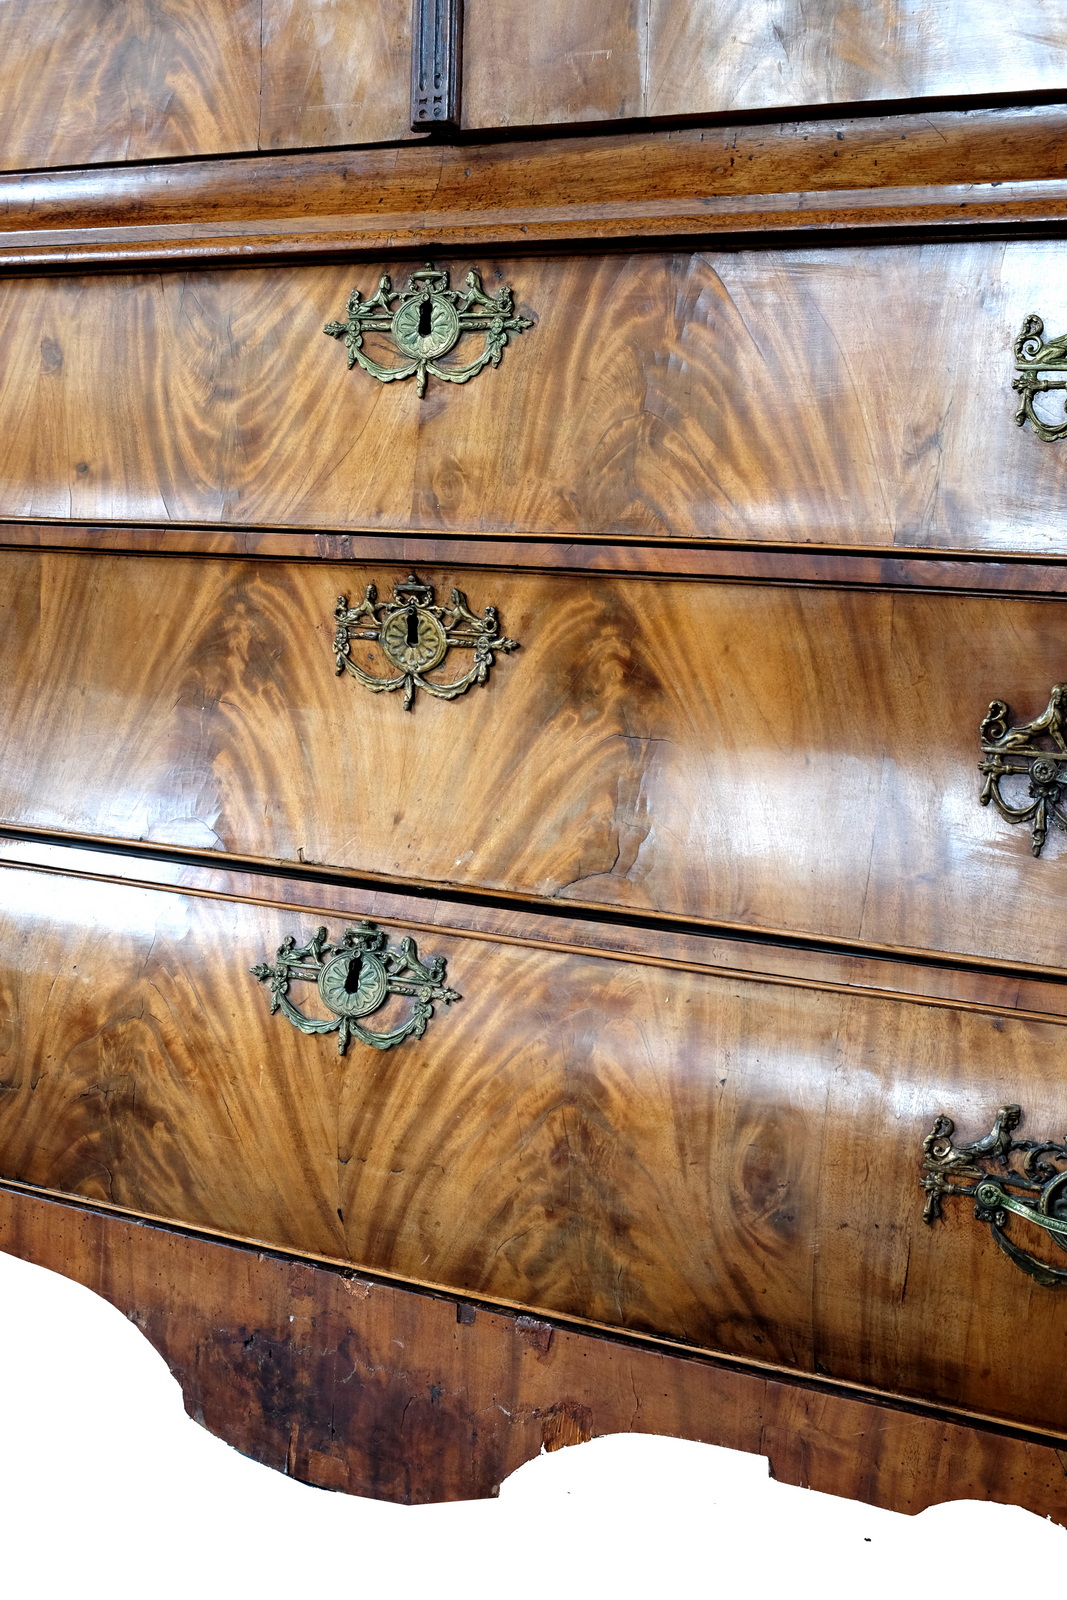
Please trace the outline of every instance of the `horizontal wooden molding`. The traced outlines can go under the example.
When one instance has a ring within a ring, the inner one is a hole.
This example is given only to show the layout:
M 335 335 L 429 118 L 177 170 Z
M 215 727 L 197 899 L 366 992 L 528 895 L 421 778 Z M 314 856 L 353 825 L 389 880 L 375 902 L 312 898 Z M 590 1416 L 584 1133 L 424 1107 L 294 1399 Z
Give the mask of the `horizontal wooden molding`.
M 866 234 L 919 237 L 963 228 L 1013 232 L 1058 229 L 1067 219 L 1067 107 L 1053 106 L 752 126 L 748 125 L 453 146 L 427 145 L 0 176 L 0 271 L 93 268 L 114 264 L 282 259 L 341 254 L 428 250 L 486 251 L 494 248 L 675 240 L 742 240 L 751 235 Z
M 173 894 L 294 910 L 312 917 L 369 917 L 409 932 L 433 932 L 688 971 L 843 994 L 870 990 L 906 1002 L 1067 1024 L 1067 969 L 1028 968 L 1011 961 L 989 963 L 975 957 L 800 937 L 775 931 L 648 915 L 571 900 L 563 904 L 520 896 L 443 887 L 309 867 L 303 872 L 222 852 L 212 861 L 202 852 L 68 834 L 40 832 L 7 824 L 0 828 L 0 872 L 8 868 L 150 888 Z
M 287 1255 L 128 1217 L 105 1205 L 80 1203 L 4 1183 L 0 1188 L 0 1241 L 5 1251 L 69 1276 L 110 1301 L 147 1335 L 182 1385 L 187 1408 L 210 1430 L 255 1459 L 317 1486 L 409 1502 L 495 1494 L 503 1478 L 547 1447 L 620 1431 L 656 1432 L 764 1454 L 776 1480 L 914 1513 L 946 1499 L 969 1498 L 1016 1503 L 1063 1522 L 1062 1437 L 916 1400 L 840 1387 L 833 1379 L 782 1374 L 658 1343 L 544 1319 Z M 376 1372 L 375 1388 L 354 1384 L 344 1357 L 354 1337 Z M 273 1404 L 264 1411 L 257 1386 L 265 1346 L 274 1375 Z M 443 1412 L 446 1439 L 470 1439 L 469 1452 L 441 1448 Z M 432 1424 L 413 1396 L 426 1394 L 433 1383 Z
M 861 1400 L 948 1425 L 960 1424 L 1036 1445 L 1067 1446 L 1067 1437 L 1055 1430 L 1014 1424 L 1007 1417 L 928 1400 L 916 1395 L 807 1372 L 802 1369 L 682 1343 L 666 1337 L 616 1327 L 577 1316 L 545 1311 L 504 1297 L 467 1294 L 443 1284 L 360 1267 L 345 1259 L 280 1247 L 270 1242 L 206 1227 L 194 1227 L 177 1219 L 141 1212 L 117 1204 L 0 1177 L 0 1193 L 8 1203 L 21 1199 L 47 1207 L 60 1217 L 66 1212 L 164 1235 L 250 1253 L 258 1260 L 304 1264 L 343 1276 L 345 1281 L 423 1296 L 506 1316 L 537 1319 L 535 1327 L 585 1334 L 632 1351 L 658 1352 L 701 1366 L 783 1382 L 813 1394 Z M 23 1254 L 9 1239 L 3 1244 L 8 1253 Z M 38 1260 L 37 1252 L 25 1251 L 23 1259 Z
M 26 548 L 226 559 L 415 563 L 535 572 L 568 571 L 783 584 L 808 584 L 1014 595 L 1055 600 L 1067 594 L 1067 554 L 1060 560 L 1046 556 L 1005 556 L 976 552 L 941 553 L 914 549 L 805 547 L 639 539 L 619 540 L 569 534 L 555 538 L 438 533 L 332 533 L 175 526 L 131 526 L 0 521 L 0 550 Z
M 488 250 L 504 245 L 552 246 L 649 241 L 723 240 L 742 234 L 804 235 L 871 230 L 913 239 L 928 232 L 966 226 L 1025 233 L 1067 221 L 1067 180 L 1056 179 L 1006 185 L 984 184 L 703 197 L 694 201 L 662 200 L 500 208 L 494 210 L 373 213 L 218 223 L 210 222 L 13 231 L 0 235 L 0 265 L 7 268 L 94 267 L 104 264 L 252 260 L 429 250 Z

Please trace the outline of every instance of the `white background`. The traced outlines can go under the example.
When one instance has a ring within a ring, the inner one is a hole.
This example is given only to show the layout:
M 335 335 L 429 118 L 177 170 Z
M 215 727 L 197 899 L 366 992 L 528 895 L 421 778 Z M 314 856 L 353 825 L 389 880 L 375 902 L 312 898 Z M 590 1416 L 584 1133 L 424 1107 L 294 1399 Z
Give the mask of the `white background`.
M 836 1600 L 922 1600 L 934 1594 L 966 1598 L 1039 1582 L 1058 1594 L 1067 1553 L 1067 1532 L 1018 1508 L 955 1501 L 910 1518 L 772 1482 L 764 1459 L 682 1441 L 619 1435 L 534 1459 L 504 1484 L 499 1500 L 408 1508 L 314 1490 L 243 1458 L 185 1417 L 179 1388 L 152 1347 L 120 1313 L 91 1292 L 46 1270 L 0 1255 L 0 1594 L 21 1600 L 308 1600 L 363 1595 L 390 1600 L 508 1600 L 529 1595 L 557 1600 L 677 1600 L 708 1596 Z

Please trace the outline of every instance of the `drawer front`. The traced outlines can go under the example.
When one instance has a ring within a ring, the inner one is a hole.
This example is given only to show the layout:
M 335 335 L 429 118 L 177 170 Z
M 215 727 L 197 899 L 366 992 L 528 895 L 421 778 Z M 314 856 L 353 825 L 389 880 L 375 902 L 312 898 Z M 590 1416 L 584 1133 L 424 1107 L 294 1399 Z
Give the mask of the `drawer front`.
M 1063 603 L 986 597 L 435 569 L 419 572 L 443 604 L 458 585 L 479 617 L 492 604 L 519 650 L 497 656 L 486 683 L 444 702 L 417 688 L 412 708 L 334 668 L 334 604 L 343 590 L 353 607 L 369 583 L 389 602 L 405 568 L 10 552 L 1 556 L 0 709 L 9 736 L 0 781 L 3 823 L 292 862 L 902 948 L 917 948 L 1063 968 L 1062 887 L 1067 832 L 1055 821 L 1037 859 L 1030 833 L 981 803 L 979 724 L 992 700 L 1006 700 L 1019 718 L 1036 718 L 1067 669 Z M 456 648 L 428 678 L 449 680 L 470 670 L 473 651 Z M 354 641 L 352 653 L 377 673 L 393 672 L 376 644 Z M 1005 793 L 1025 798 L 1026 778 L 1006 780 Z
M 132 162 L 412 138 L 409 106 L 411 6 L 403 0 L 366 0 L 355 10 L 334 0 L 175 0 L 149 5 L 115 5 L 106 0 L 8 0 L 0 9 L 0 146 L 5 170 Z
M 653 0 L 640 8 L 574 8 L 561 0 L 548 0 L 534 11 L 511 0 L 466 0 L 464 125 L 470 127 L 587 122 L 632 117 L 692 117 L 760 109 L 902 100 L 920 96 L 1009 94 L 1062 89 L 1067 28 L 1054 0 L 1023 0 L 1011 10 L 993 9 L 979 0 L 872 6 L 825 0 L 815 11 L 796 0 L 750 0 L 743 8 L 726 0 L 707 0 L 698 7 L 681 0 Z
M 922 1143 L 940 1113 L 954 1114 L 966 1137 L 986 1132 L 995 1106 L 1021 1100 L 1034 1138 L 1064 1126 L 1063 1019 L 981 1012 L 972 1006 L 830 990 L 419 928 L 418 956 L 447 958 L 447 981 L 463 995 L 431 1016 L 424 1034 L 388 1051 L 297 1031 L 249 971 L 292 934 L 303 942 L 315 931 L 314 914 L 122 884 L 2 868 L 0 1175 L 140 1212 L 353 1262 L 363 1267 L 842 1380 L 863 1382 L 1049 1428 L 1067 1427 L 1067 1402 L 1060 1382 L 1067 1299 L 1024 1278 L 959 1199 L 935 1228 L 923 1224 Z
M 415 379 L 384 384 L 359 367 L 348 373 L 343 345 L 322 335 L 326 322 L 343 316 L 353 286 L 369 298 L 384 267 L 402 287 L 408 268 L 396 263 L 89 277 L 8 279 L 0 284 L 0 515 L 375 530 L 424 530 L 1060 552 L 1065 450 L 1016 425 L 1012 346 L 1028 313 L 1042 316 L 1049 338 L 1067 331 L 1067 244 L 1047 241 L 507 259 L 483 268 L 487 290 L 513 285 L 518 311 L 537 325 L 512 337 L 499 363 L 460 388 L 432 376 L 421 400 Z M 363 352 L 388 361 L 385 334 L 372 333 Z M 460 287 L 472 262 L 445 262 Z

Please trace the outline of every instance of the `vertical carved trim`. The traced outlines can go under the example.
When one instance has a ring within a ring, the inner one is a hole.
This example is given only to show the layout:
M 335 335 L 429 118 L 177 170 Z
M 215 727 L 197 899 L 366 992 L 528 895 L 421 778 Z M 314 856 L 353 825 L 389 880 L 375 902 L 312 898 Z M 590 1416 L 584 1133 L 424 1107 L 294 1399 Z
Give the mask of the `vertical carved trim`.
M 455 130 L 459 128 L 462 36 L 462 0 L 414 0 L 413 15 L 411 99 L 411 125 L 415 131 L 435 128 Z

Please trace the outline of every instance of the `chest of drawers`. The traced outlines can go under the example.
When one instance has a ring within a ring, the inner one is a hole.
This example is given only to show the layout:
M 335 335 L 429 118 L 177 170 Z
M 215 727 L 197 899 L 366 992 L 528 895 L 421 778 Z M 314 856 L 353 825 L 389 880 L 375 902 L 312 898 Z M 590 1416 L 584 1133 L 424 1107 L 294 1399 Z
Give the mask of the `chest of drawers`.
M 1061 108 L 1035 104 L 722 128 L 699 100 L 705 126 L 414 146 L 385 119 L 387 148 L 212 160 L 209 140 L 173 163 L 0 177 L 0 727 L 0 1246 L 81 1279 L 125 1309 L 168 1358 L 194 1415 L 249 1453 L 317 1485 L 413 1501 L 487 1494 L 530 1454 L 612 1431 L 643 1428 L 764 1452 L 777 1476 L 911 1511 L 950 1495 L 1012 1500 L 1063 1521 L 1067 1419 L 1057 1379 L 1067 1332 L 1063 947 L 1066 442 L 1056 440 L 1057 335 L 1067 329 Z M 492 116 L 477 64 L 467 132 Z M 275 148 L 316 143 L 297 119 Z

